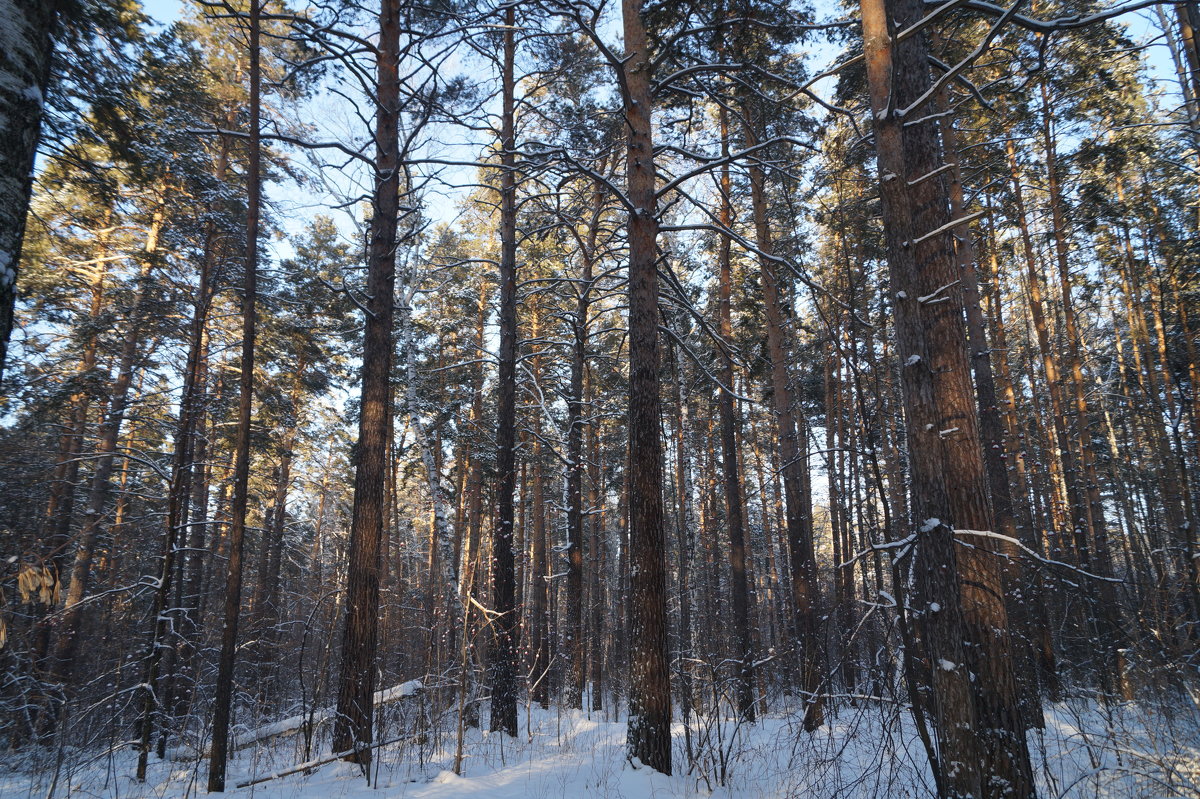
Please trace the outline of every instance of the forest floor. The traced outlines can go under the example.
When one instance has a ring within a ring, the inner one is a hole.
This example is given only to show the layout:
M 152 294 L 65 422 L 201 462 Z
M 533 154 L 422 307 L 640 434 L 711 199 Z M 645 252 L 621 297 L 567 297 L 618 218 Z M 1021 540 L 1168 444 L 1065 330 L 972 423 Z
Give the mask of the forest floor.
M 768 797 L 817 797 L 824 799 L 914 799 L 933 796 L 928 766 L 908 713 L 889 705 L 871 702 L 845 708 L 812 736 L 803 732 L 795 714 L 773 713 L 755 725 L 734 725 L 727 719 L 692 726 L 691 742 L 696 764 L 689 774 L 685 753 L 688 743 L 681 723 L 674 730 L 676 774 L 670 777 L 630 765 L 624 758 L 625 724 L 599 714 L 522 708 L 518 740 L 470 729 L 465 737 L 462 776 L 453 774 L 454 733 L 379 748 L 369 783 L 357 765 L 339 762 L 238 789 L 235 784 L 282 771 L 304 760 L 299 736 L 240 751 L 230 765 L 228 795 L 281 799 L 353 799 L 357 797 L 536 799 L 588 796 L 621 798 L 707 796 L 758 799 Z M 1200 721 L 1193 705 L 1165 713 L 1134 702 L 1106 710 L 1083 700 L 1046 706 L 1046 729 L 1028 734 L 1041 797 L 1131 798 L 1200 797 Z M 204 794 L 206 762 L 152 762 L 147 783 L 133 780 L 136 754 L 126 749 L 100 756 L 67 751 L 53 796 L 183 799 Z M 54 768 L 31 768 L 28 762 L 0 773 L 0 797 L 47 798 Z

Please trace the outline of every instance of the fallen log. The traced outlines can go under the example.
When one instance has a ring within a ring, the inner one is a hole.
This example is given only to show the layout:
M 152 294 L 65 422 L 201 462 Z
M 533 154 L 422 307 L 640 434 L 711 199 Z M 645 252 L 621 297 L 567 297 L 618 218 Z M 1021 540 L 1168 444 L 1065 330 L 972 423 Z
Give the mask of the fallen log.
M 343 759 L 360 752 L 369 751 L 418 737 L 417 735 L 408 735 L 374 743 L 368 746 L 361 746 L 356 749 L 348 750 L 308 761 L 265 775 L 236 783 L 236 788 L 244 788 L 312 769 Z
M 305 725 L 310 723 L 314 727 L 332 718 L 336 714 L 334 709 L 327 708 L 316 711 L 311 714 L 301 714 L 253 729 L 240 732 L 234 731 L 229 751 L 238 751 L 268 740 L 293 734 L 304 729 Z M 422 690 L 424 686 L 420 680 L 411 680 L 389 688 L 377 691 L 374 697 L 374 705 L 379 706 L 413 696 Z M 203 751 L 198 751 L 193 747 L 184 745 L 168 749 L 164 756 L 164 760 L 181 761 L 193 760 L 209 756 L 210 752 L 207 746 Z

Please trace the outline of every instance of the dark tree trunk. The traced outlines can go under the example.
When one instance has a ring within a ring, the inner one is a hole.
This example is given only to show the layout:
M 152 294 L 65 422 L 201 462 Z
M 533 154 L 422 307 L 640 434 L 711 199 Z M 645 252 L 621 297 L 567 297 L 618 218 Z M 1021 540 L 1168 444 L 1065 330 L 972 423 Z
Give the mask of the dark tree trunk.
M 666 774 L 671 774 L 671 703 L 667 640 L 667 601 L 662 483 L 662 444 L 660 434 L 657 255 L 656 242 L 658 229 L 655 170 L 651 120 L 651 59 L 639 0 L 622 0 L 622 10 L 626 59 L 623 63 L 625 120 L 628 128 L 627 197 L 631 207 L 628 224 L 629 260 L 629 414 L 629 511 L 630 590 L 628 600 L 629 687 L 628 756 Z
M 729 236 L 721 236 L 718 255 L 718 331 L 723 341 L 719 369 L 722 385 L 718 391 L 726 516 L 729 540 L 729 558 L 731 570 L 731 599 L 738 650 L 738 713 L 748 722 L 755 721 L 754 680 L 754 657 L 746 560 L 747 552 L 744 519 L 743 486 L 739 469 L 737 428 L 733 392 L 734 374 L 732 357 L 729 349 L 732 345 L 731 302 L 731 242 Z M 729 167 L 725 164 L 720 173 L 721 202 L 718 219 L 726 229 L 732 229 L 731 186 Z M 726 112 L 722 109 L 720 116 L 723 156 L 728 157 L 728 128 Z
M 9 340 L 14 320 L 17 271 L 23 244 L 28 209 L 32 191 L 35 157 L 41 133 L 44 101 L 49 83 L 54 46 L 53 40 L 62 2 L 58 0 L 10 0 L 3 4 L 7 46 L 0 48 L 0 380 L 3 379 Z
M 246 249 L 242 303 L 242 345 L 239 384 L 238 420 L 235 444 L 233 480 L 223 623 L 212 728 L 211 753 L 207 786 L 209 792 L 224 792 L 226 771 L 243 578 L 243 546 L 249 495 L 250 443 L 254 385 L 259 220 L 261 183 L 260 176 L 260 31 L 259 16 L 266 0 L 251 0 L 249 26 L 249 132 L 247 178 L 247 212 Z M 153 670 L 148 681 L 153 686 Z M 139 763 L 139 771 L 144 774 L 144 767 Z
M 377 61 L 375 189 L 368 258 L 366 323 L 364 335 L 359 436 L 355 453 L 356 463 L 341 662 L 335 727 L 332 745 L 335 753 L 349 752 L 347 759 L 368 768 L 371 757 L 380 593 L 380 547 L 386 521 L 385 503 L 391 407 L 390 396 L 397 234 L 400 191 L 400 154 L 399 125 L 400 103 L 399 56 L 401 3 L 397 0 L 383 0 L 379 15 L 380 32 Z
M 952 227 L 945 184 L 933 172 L 943 166 L 934 118 L 926 117 L 929 104 L 917 105 L 930 91 L 929 53 L 923 32 L 896 42 L 895 33 L 920 20 L 924 12 L 918 0 L 862 0 L 863 28 L 889 269 L 908 438 L 916 532 L 917 603 L 925 615 L 922 634 L 932 669 L 932 716 L 938 741 L 940 790 L 952 797 L 1033 797 L 1032 772 L 1017 703 L 1000 569 L 986 550 L 965 547 L 956 553 L 954 529 L 988 533 L 992 527 L 968 356 L 961 291 L 948 232 Z
M 491 701 L 490 729 L 515 737 L 517 733 L 516 690 L 517 650 L 514 638 L 517 624 L 513 538 L 515 484 L 517 319 L 516 314 L 516 203 L 514 109 L 515 11 L 510 4 L 505 10 L 502 75 L 501 188 L 501 251 L 499 275 L 500 301 L 500 335 L 498 376 L 496 517 L 493 533 L 491 571 L 492 605 L 498 616 L 494 619 L 492 644 L 489 654 Z

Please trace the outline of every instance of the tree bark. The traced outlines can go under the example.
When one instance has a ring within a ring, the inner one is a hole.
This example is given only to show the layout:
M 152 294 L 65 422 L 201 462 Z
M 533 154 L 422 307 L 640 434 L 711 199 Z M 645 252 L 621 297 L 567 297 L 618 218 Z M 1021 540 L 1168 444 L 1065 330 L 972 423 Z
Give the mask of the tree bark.
M 376 97 L 375 183 L 368 258 L 366 316 L 363 346 L 361 403 L 348 562 L 348 574 L 336 719 L 332 745 L 334 752 L 353 752 L 347 759 L 367 769 L 370 765 L 377 664 L 378 623 L 380 596 L 380 548 L 386 522 L 385 494 L 389 444 L 390 392 L 398 215 L 400 194 L 400 146 L 399 131 L 400 99 L 399 59 L 401 1 L 383 0 L 380 7 Z
M 261 183 L 260 172 L 260 13 L 267 0 L 251 0 L 249 12 L 249 132 L 247 174 L 247 218 L 242 306 L 242 339 L 237 426 L 235 446 L 223 623 L 213 714 L 211 752 L 207 784 L 208 792 L 224 792 L 229 736 L 243 579 L 243 548 L 249 497 L 250 444 L 254 386 L 255 345 L 257 322 L 257 281 Z M 148 683 L 153 686 L 156 666 L 152 666 Z M 139 760 L 139 776 L 144 779 L 145 765 Z M 158 608 L 159 624 L 163 623 L 162 608 Z M 156 643 L 162 638 L 156 633 Z
M 629 312 L 628 488 L 630 587 L 628 602 L 629 682 L 628 757 L 666 774 L 671 774 L 671 703 L 667 640 L 667 599 L 662 486 L 663 482 L 659 384 L 656 179 L 652 132 L 651 57 L 640 0 L 621 0 L 626 55 L 622 65 L 624 115 L 628 130 L 627 177 L 629 269 L 628 284 Z
M 993 517 L 999 532 L 1013 540 L 1019 540 L 1008 476 L 1005 427 L 1001 419 L 981 299 L 976 251 L 969 226 L 964 223 L 954 230 L 954 243 L 966 314 L 967 341 L 977 400 L 980 432 L 988 490 Z M 1039 696 L 1038 671 L 1035 665 L 1032 626 L 1034 616 L 1032 585 L 1026 574 L 1022 554 L 1015 544 L 993 541 L 977 541 L 972 544 L 992 553 L 1001 565 L 1006 605 L 1015 635 L 1011 636 L 1018 691 L 1017 696 L 1026 726 L 1041 728 L 1045 725 Z M 947 178 L 951 218 L 964 219 L 968 211 L 964 197 L 958 151 L 957 134 L 952 117 L 946 116 L 939 121 L 946 161 L 951 165 Z M 944 107 L 948 104 L 943 91 L 938 103 Z
M 499 274 L 500 302 L 499 316 L 500 332 L 498 377 L 496 514 L 493 532 L 491 569 L 492 607 L 497 615 L 492 622 L 493 638 L 489 656 L 491 699 L 490 729 L 517 736 L 516 684 L 517 656 L 515 637 L 517 622 L 513 544 L 516 430 L 516 371 L 517 349 L 516 242 L 515 107 L 515 13 L 513 4 L 504 10 L 502 81 L 501 176 L 501 223 L 500 227 L 501 251 Z
M 718 332 L 722 340 L 719 365 L 721 384 L 717 397 L 720 419 L 726 520 L 729 539 L 729 559 L 731 571 L 731 600 L 738 651 L 737 700 L 738 712 L 745 721 L 755 722 L 754 682 L 754 657 L 750 617 L 750 594 L 747 581 L 743 489 L 738 456 L 737 421 L 735 417 L 733 392 L 734 374 L 732 357 L 731 290 L 731 241 L 728 235 L 722 235 L 718 247 Z M 719 220 L 724 228 L 732 230 L 731 182 L 728 164 L 721 168 Z M 727 113 L 723 108 L 719 113 L 723 156 L 728 157 L 728 132 Z
M 927 117 L 928 108 L 917 103 L 930 91 L 929 52 L 923 33 L 896 42 L 895 33 L 919 21 L 925 12 L 917 0 L 862 0 L 863 28 L 887 253 L 893 297 L 898 355 L 904 359 L 901 374 L 912 483 L 918 604 L 926 618 L 922 637 L 928 649 L 933 683 L 932 717 L 939 745 L 940 791 L 951 797 L 1034 797 L 1031 765 L 1017 706 L 1000 572 L 991 556 L 966 546 L 956 552 L 954 530 L 991 531 L 984 465 L 970 375 L 957 271 L 947 235 L 951 225 L 946 188 L 933 172 L 942 166 L 935 120 Z
M 40 138 L 45 99 L 53 61 L 54 39 L 62 3 L 58 0 L 0 0 L 0 16 L 7 30 L 5 47 L 0 49 L 0 382 L 3 378 L 9 341 L 14 321 L 17 275 L 33 184 L 35 157 Z

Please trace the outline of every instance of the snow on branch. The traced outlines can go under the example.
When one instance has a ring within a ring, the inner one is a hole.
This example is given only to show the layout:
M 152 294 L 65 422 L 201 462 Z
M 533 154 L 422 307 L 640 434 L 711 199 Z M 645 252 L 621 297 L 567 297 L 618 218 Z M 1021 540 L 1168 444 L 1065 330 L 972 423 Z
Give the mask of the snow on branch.
M 1072 571 L 1091 579 L 1113 583 L 1122 584 L 1126 581 L 1119 578 L 1100 576 L 1066 563 L 1044 557 L 1015 538 L 990 531 L 983 531 L 964 529 L 954 529 L 955 536 L 962 535 L 975 536 L 1003 541 L 1013 545 L 1034 559 L 1046 565 L 1052 565 Z M 971 545 L 959 540 L 959 543 L 970 546 Z

